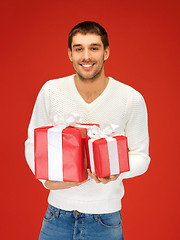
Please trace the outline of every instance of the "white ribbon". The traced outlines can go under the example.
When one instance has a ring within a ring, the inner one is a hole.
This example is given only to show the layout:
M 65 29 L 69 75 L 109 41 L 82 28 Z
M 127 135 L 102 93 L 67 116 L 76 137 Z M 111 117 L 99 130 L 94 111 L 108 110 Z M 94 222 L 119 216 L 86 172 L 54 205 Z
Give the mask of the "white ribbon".
M 80 115 L 75 113 L 69 113 L 63 116 L 54 112 L 51 116 L 51 120 L 53 127 L 49 129 L 48 130 L 48 175 L 50 180 L 59 181 L 63 181 L 63 161 L 62 156 L 63 152 L 62 141 L 62 132 L 66 127 L 70 126 L 74 127 L 79 125 L 75 124 L 80 121 Z
M 115 132 L 119 129 L 119 126 L 115 124 L 104 124 L 99 127 L 95 125 L 94 125 L 88 129 L 88 134 L 87 132 L 88 136 L 92 139 L 107 138 L 114 136 L 115 136 Z
M 101 138 L 105 138 L 107 143 L 108 156 L 109 160 L 110 175 L 119 174 L 119 160 L 118 155 L 117 140 L 112 136 L 118 135 L 114 132 L 117 131 L 119 128 L 119 126 L 114 124 L 106 124 L 103 126 L 101 125 L 99 129 L 99 127 L 94 125 L 88 129 L 88 135 L 91 139 L 88 140 L 89 154 L 90 163 L 91 171 L 94 172 L 95 172 L 94 153 L 94 149 L 93 145 L 96 140 Z
M 63 116 L 59 114 L 55 113 L 54 112 L 51 116 L 51 121 L 53 126 L 63 125 L 70 126 L 75 126 L 77 122 L 78 123 L 80 120 L 80 115 L 76 113 L 70 113 L 66 114 Z

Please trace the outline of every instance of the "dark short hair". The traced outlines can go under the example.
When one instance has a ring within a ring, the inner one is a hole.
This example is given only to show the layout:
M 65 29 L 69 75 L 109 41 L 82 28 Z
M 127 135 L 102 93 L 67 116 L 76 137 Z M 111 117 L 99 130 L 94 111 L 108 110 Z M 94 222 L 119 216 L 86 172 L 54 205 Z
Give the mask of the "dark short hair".
M 96 34 L 100 36 L 103 44 L 104 46 L 104 50 L 108 45 L 109 47 L 109 42 L 107 33 L 105 29 L 99 24 L 95 22 L 89 21 L 85 21 L 78 24 L 74 27 L 72 29 L 69 34 L 68 39 L 68 46 L 71 51 L 72 49 L 72 40 L 73 36 L 74 36 L 78 33 L 84 34 L 84 35 L 88 33 L 92 33 Z

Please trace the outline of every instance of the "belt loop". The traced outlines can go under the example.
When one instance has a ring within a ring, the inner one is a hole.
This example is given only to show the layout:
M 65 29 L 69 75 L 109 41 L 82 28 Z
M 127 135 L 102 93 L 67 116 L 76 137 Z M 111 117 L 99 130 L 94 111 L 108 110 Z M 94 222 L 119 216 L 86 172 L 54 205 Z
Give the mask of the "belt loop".
M 94 214 L 94 218 L 97 222 L 99 220 L 100 216 L 99 214 Z
M 78 218 L 81 213 L 76 210 L 74 210 L 73 213 L 76 219 L 77 218 Z
M 57 219 L 60 215 L 60 209 L 57 209 L 56 207 L 55 212 L 55 216 Z

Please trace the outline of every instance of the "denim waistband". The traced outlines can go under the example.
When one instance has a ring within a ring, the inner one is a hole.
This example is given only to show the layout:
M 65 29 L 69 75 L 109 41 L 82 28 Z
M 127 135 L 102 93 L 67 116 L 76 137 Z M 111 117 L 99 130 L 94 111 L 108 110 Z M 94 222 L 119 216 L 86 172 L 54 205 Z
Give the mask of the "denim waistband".
M 115 212 L 109 213 L 98 214 L 94 214 L 82 213 L 76 210 L 74 210 L 70 211 L 57 208 L 49 204 L 48 207 L 50 209 L 54 212 L 57 214 L 55 215 L 62 215 L 60 214 L 64 215 L 73 216 L 73 214 L 76 218 L 78 215 L 78 217 L 97 218 L 101 216 L 106 217 L 106 216 L 109 217 L 114 216 L 112 215 L 118 214 L 120 213 L 121 215 L 120 210 Z

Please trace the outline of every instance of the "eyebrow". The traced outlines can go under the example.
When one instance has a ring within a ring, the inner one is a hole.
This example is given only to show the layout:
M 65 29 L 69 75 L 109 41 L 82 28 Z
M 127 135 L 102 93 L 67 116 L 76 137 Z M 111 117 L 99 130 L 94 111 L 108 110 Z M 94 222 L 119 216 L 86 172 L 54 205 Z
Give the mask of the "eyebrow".
M 101 44 L 97 43 L 93 43 L 89 45 L 92 46 L 97 46 L 101 47 Z M 75 44 L 74 43 L 73 48 L 82 46 L 82 44 Z

